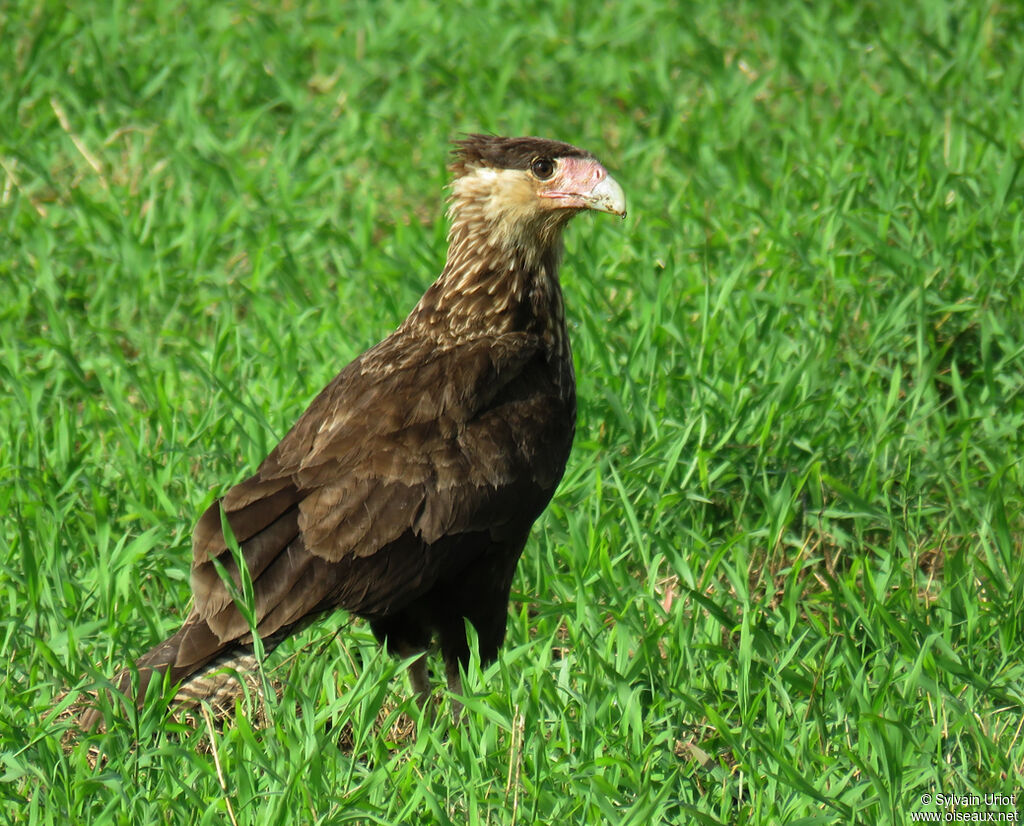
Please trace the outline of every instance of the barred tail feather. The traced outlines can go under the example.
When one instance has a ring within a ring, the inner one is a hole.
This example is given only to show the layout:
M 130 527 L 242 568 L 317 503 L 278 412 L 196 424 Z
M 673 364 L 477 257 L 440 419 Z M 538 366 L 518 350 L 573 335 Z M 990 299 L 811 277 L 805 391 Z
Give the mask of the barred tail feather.
M 208 653 L 198 658 L 186 656 L 189 651 L 195 652 L 197 639 L 205 634 L 212 635 L 205 623 L 193 614 L 175 634 L 153 647 L 138 659 L 134 669 L 124 669 L 114 679 L 116 690 L 127 697 L 134 696 L 136 705 L 141 707 L 153 678 L 161 680 L 169 673 L 169 679 L 178 685 L 172 704 L 177 711 L 194 708 L 202 703 L 209 703 L 218 717 L 231 711 L 235 700 L 245 692 L 260 689 L 257 661 L 252 645 L 233 641 L 215 647 L 208 645 L 203 647 Z M 79 718 L 80 727 L 85 731 L 92 730 L 103 718 L 98 708 L 93 707 L 86 710 Z M 263 640 L 264 651 L 269 654 L 293 629 L 284 629 Z M 137 691 L 132 690 L 132 671 L 139 673 Z

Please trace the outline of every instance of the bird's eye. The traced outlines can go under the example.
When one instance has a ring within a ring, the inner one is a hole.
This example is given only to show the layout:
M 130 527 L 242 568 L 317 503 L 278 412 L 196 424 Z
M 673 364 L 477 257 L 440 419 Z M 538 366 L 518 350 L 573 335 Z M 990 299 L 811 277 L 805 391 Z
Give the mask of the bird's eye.
M 540 180 L 545 180 L 550 178 L 554 174 L 555 164 L 551 159 L 545 158 L 536 158 L 531 165 L 531 170 L 534 176 Z

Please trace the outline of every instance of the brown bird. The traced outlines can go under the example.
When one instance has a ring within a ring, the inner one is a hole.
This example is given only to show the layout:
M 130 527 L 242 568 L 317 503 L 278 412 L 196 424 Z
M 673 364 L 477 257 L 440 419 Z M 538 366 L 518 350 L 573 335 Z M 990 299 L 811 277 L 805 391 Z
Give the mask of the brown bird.
M 201 516 L 193 534 L 192 609 L 179 631 L 138 659 L 140 705 L 154 674 L 178 683 L 176 702 L 208 701 L 216 706 L 240 690 L 228 672 L 244 673 L 254 667 L 252 631 L 213 563 L 216 559 L 240 588 L 239 572 L 222 530 L 222 514 L 230 526 L 251 578 L 257 630 L 267 649 L 320 614 L 339 607 L 369 620 L 375 636 L 392 652 L 407 657 L 426 650 L 437 634 L 451 690 L 461 694 L 460 669 L 469 659 L 464 620 L 476 627 L 481 662 L 493 661 L 504 638 L 511 581 L 533 522 L 545 508 L 563 474 L 575 430 L 575 379 L 558 276 L 562 228 L 579 211 L 593 210 L 625 216 L 624 192 L 592 154 L 565 143 L 532 137 L 509 138 L 474 134 L 455 142 L 447 260 L 443 271 L 395 332 L 348 364 L 325 388 L 251 477 L 233 487 Z M 422 695 L 429 689 L 425 655 L 409 666 L 413 688 Z M 114 680 L 120 692 L 131 692 L 131 672 L 127 668 Z M 84 728 L 94 727 L 101 714 L 93 708 L 80 718 Z

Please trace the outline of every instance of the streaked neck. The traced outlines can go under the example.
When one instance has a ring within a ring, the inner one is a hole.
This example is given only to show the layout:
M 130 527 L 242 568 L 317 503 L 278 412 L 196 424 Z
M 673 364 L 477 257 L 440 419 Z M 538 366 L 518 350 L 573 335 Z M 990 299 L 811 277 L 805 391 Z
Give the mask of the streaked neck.
M 424 295 L 407 320 L 405 325 L 418 328 L 439 339 L 456 339 L 517 332 L 534 333 L 541 336 L 552 355 L 567 353 L 563 306 L 558 271 L 562 248 L 560 231 L 566 217 L 548 221 L 548 226 L 533 227 L 511 226 L 486 214 L 475 203 L 461 204 L 456 198 L 450 211 L 453 221 L 448 237 L 449 247 L 446 264 L 440 276 Z

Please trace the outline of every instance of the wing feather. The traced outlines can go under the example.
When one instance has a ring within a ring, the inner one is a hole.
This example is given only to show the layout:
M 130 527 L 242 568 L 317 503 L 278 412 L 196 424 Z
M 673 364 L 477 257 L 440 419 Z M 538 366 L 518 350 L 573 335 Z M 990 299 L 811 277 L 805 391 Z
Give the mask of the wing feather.
M 444 348 L 431 341 L 394 335 L 355 360 L 326 387 L 252 477 L 235 486 L 199 520 L 194 536 L 193 582 L 197 615 L 206 621 L 213 635 L 195 635 L 198 642 L 246 640 L 249 630 L 210 560 L 218 558 L 237 583 L 238 573 L 221 531 L 220 508 L 225 512 L 253 578 L 259 632 L 265 636 L 318 610 L 337 605 L 372 617 L 423 594 L 449 566 L 462 564 L 508 523 L 532 520 L 547 501 L 564 467 L 571 438 L 537 443 L 537 437 L 574 414 L 574 399 L 548 377 L 543 345 L 536 336 L 517 333 L 496 338 L 483 338 Z M 526 514 L 508 512 L 509 500 L 524 505 Z

